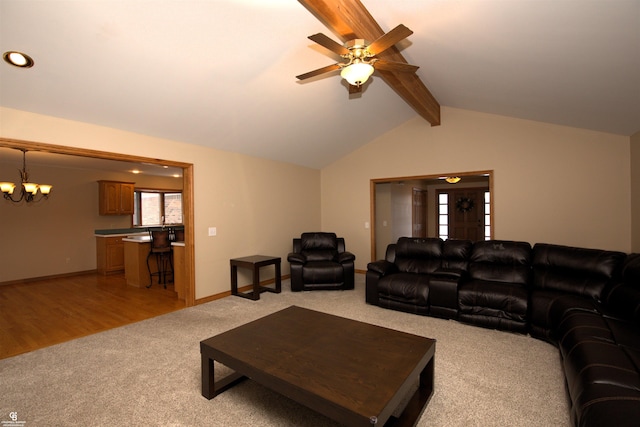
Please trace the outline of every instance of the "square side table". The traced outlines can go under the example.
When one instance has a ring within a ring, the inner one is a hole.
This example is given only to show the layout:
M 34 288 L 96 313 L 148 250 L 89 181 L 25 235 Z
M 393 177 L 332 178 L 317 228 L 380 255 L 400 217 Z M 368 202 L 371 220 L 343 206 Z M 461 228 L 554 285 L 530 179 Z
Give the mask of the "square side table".
M 262 255 L 254 255 L 252 256 L 230 259 L 231 281 L 231 294 L 237 296 L 256 301 L 260 299 L 260 293 L 265 292 L 281 293 L 281 258 Z M 244 293 L 238 291 L 238 286 L 237 273 L 238 267 L 252 269 L 252 291 Z M 269 265 L 275 265 L 275 288 L 265 287 L 260 285 L 259 268 Z

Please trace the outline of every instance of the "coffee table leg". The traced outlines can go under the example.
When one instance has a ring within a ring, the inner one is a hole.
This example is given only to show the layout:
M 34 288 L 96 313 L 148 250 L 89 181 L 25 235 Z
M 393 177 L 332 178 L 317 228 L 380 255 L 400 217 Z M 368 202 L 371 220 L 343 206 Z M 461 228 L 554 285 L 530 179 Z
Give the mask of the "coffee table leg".
M 202 369 L 201 373 L 202 377 L 202 394 L 206 399 L 211 399 L 215 396 L 214 375 L 214 360 L 203 354 L 201 356 L 201 363 Z
M 237 295 L 238 293 L 237 269 L 237 265 L 232 264 L 230 269 L 231 271 L 231 294 L 233 295 Z
M 395 427 L 404 426 L 414 426 L 424 411 L 433 393 L 434 385 L 434 355 L 421 372 L 419 378 L 419 387 L 411 398 L 401 415 L 391 424 Z
M 201 355 L 202 373 L 202 395 L 209 400 L 237 384 L 247 378 L 247 377 L 237 372 L 234 372 L 228 375 L 216 382 L 214 376 L 214 360 L 203 354 Z
M 280 293 L 281 291 L 281 266 L 280 262 L 276 262 L 275 265 L 275 289 L 276 293 Z
M 260 287 L 259 270 L 259 266 L 254 264 L 253 269 L 253 300 L 259 300 L 260 298 Z

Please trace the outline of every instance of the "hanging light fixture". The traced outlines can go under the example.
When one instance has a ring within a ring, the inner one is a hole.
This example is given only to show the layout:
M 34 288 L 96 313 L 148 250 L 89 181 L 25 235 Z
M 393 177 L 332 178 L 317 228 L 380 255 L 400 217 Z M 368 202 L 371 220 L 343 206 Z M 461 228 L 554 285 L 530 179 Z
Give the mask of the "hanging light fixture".
M 446 177 L 445 180 L 448 183 L 453 184 L 458 183 L 461 179 L 462 178 L 455 176 L 451 176 L 453 177 Z
M 0 182 L 0 191 L 2 191 L 4 198 L 15 203 L 18 203 L 24 200 L 28 203 L 42 200 L 47 198 L 52 189 L 52 185 L 46 184 L 37 184 L 29 181 L 29 175 L 26 166 L 26 154 L 27 150 L 21 149 L 19 150 L 23 152 L 23 169 L 19 171 L 21 178 L 19 198 L 14 198 L 13 195 L 17 185 L 12 182 Z M 40 197 L 36 198 L 39 189 L 40 191 Z
M 356 59 L 352 64 L 347 66 L 343 68 L 340 74 L 342 78 L 348 81 L 351 85 L 359 87 L 360 85 L 364 84 L 374 71 L 374 67 L 370 64 L 360 60 Z

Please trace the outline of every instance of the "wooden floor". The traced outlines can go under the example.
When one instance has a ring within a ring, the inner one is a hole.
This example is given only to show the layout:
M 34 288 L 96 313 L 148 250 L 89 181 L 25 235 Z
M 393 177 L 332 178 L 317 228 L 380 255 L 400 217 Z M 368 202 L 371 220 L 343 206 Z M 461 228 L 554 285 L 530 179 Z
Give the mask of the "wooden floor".
M 160 285 L 154 284 L 150 289 L 138 288 L 126 285 L 124 275 L 101 276 L 96 273 L 76 276 L 0 286 L 0 359 L 5 358 L 139 321 L 184 308 L 185 302 L 178 299 L 171 284 L 166 290 Z

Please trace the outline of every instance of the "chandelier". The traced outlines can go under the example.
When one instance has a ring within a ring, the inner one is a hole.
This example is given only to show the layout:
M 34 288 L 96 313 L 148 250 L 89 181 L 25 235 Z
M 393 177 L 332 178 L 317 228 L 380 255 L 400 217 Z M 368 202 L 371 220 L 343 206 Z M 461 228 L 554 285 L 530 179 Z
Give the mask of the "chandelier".
M 23 149 L 19 150 L 23 152 L 23 166 L 22 170 L 18 170 L 21 177 L 20 192 L 17 199 L 13 197 L 17 185 L 12 182 L 0 182 L 0 189 L 2 192 L 5 199 L 13 202 L 18 203 L 24 200 L 28 203 L 42 200 L 47 198 L 51 191 L 53 185 L 43 184 L 37 184 L 29 181 L 29 175 L 26 166 L 26 154 L 27 150 Z M 40 190 L 40 197 L 37 198 L 38 190 Z

